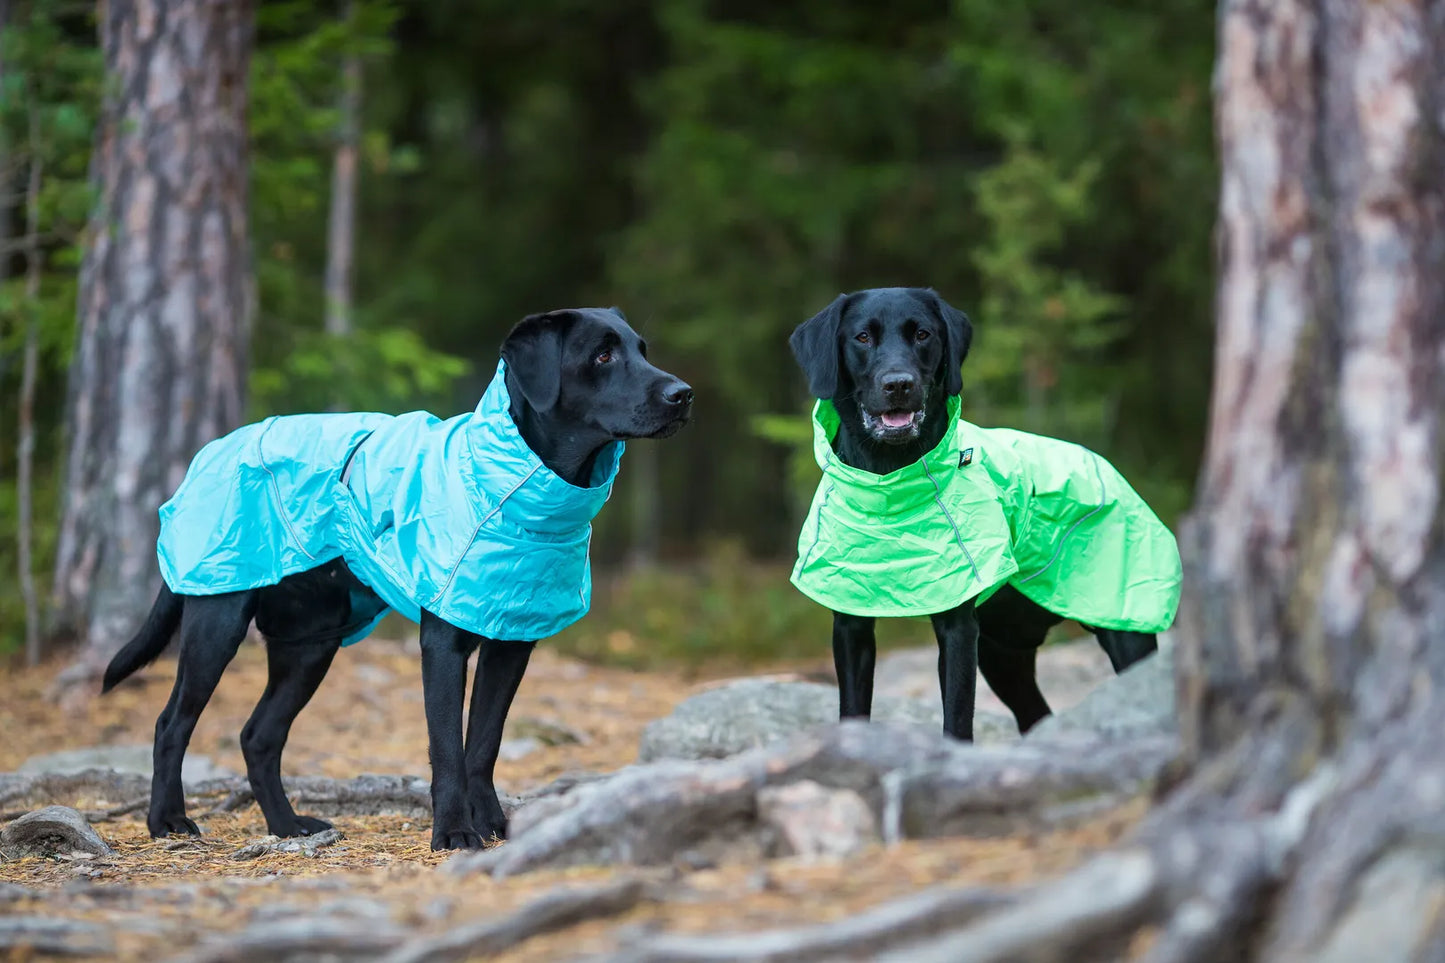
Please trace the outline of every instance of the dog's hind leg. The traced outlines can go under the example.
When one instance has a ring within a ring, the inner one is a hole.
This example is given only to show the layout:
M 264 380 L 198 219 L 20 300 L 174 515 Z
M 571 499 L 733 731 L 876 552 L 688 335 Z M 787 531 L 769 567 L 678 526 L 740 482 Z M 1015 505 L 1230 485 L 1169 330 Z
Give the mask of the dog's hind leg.
M 1037 645 L 1014 646 L 1002 644 L 987 635 L 981 635 L 979 645 L 979 669 L 989 686 L 1015 717 L 1020 733 L 1025 733 L 1052 712 L 1038 685 L 1036 677 Z
M 535 643 L 484 639 L 481 643 L 470 704 L 464 756 L 467 788 L 473 826 L 484 840 L 493 837 L 505 840 L 507 833 L 507 820 L 497 796 L 494 780 L 494 773 L 507 714 L 526 669 Z
M 267 644 L 268 678 L 266 689 L 241 733 L 241 746 L 247 769 L 247 776 L 258 804 L 266 820 L 268 833 L 282 837 L 304 836 L 330 829 L 332 824 L 317 818 L 298 815 L 285 794 L 281 779 L 281 757 L 292 725 L 302 709 L 307 705 L 327 673 L 339 647 L 339 639 L 305 644 Z
M 1103 629 L 1092 629 L 1100 645 L 1108 656 L 1116 674 L 1157 651 L 1157 638 L 1154 634 Z
M 199 835 L 200 829 L 186 816 L 182 772 L 183 759 L 197 721 L 221 677 L 242 642 L 256 608 L 257 592 L 250 591 L 211 596 L 186 596 L 180 629 L 181 641 L 177 678 L 170 698 L 157 723 L 154 747 L 151 801 L 147 824 L 153 838 L 176 833 Z

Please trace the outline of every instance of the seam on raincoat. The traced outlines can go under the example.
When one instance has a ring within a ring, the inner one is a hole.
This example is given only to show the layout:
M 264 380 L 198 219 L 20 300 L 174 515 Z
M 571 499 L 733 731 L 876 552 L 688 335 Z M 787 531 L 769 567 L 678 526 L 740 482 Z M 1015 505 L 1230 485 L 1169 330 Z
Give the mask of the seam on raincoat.
M 270 420 L 257 439 L 257 448 L 258 458 L 270 481 L 273 495 L 276 500 L 277 512 L 288 532 L 298 548 L 308 559 L 315 560 L 315 556 L 310 553 L 294 529 L 279 489 L 279 483 L 266 458 L 264 447 L 265 436 L 269 433 L 274 420 Z
M 925 473 L 935 488 L 935 502 L 949 522 L 960 548 L 964 553 L 973 571 L 976 580 L 981 581 L 982 579 L 972 554 L 964 542 L 956 522 L 942 500 L 942 490 L 937 480 L 924 460 L 920 462 Z
M 429 607 L 438 603 L 445 595 L 453 582 L 462 561 L 470 550 L 485 524 L 500 511 L 505 502 L 526 482 L 532 478 L 541 466 L 540 463 L 534 467 L 498 500 L 497 504 L 479 522 L 460 553 L 452 562 L 447 579 L 439 591 L 431 600 Z
M 341 484 L 349 489 L 349 480 L 354 459 L 366 441 L 376 433 L 374 429 L 369 431 L 359 439 L 348 453 L 343 463 L 339 479 Z
M 828 500 L 831 496 L 835 486 L 830 478 L 827 482 L 827 487 L 822 496 L 817 514 L 814 538 L 799 567 L 805 569 L 818 545 L 822 532 L 822 516 L 827 507 Z
M 1107 502 L 1107 492 L 1099 466 L 1100 457 L 1096 453 L 1090 452 L 1093 457 L 1093 465 L 1100 490 L 1101 504 L 1077 520 L 1057 543 L 1054 554 L 1044 566 L 1029 576 L 1015 581 L 1014 585 L 1021 585 L 1041 575 L 1054 565 L 1061 555 L 1063 547 L 1069 538 L 1079 526 L 1102 510 Z

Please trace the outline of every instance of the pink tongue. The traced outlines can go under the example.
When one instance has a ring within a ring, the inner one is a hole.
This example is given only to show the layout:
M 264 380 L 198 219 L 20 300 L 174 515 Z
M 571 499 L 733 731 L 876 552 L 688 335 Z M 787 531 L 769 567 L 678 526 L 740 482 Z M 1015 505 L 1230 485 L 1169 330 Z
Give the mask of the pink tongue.
M 904 427 L 910 424 L 912 420 L 912 413 L 904 411 L 891 411 L 885 412 L 881 415 L 881 422 L 885 427 L 894 428 Z

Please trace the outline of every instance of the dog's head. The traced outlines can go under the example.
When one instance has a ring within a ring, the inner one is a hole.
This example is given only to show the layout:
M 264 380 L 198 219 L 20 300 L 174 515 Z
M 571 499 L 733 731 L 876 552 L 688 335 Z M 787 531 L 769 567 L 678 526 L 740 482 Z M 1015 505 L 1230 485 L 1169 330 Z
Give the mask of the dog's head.
M 592 430 L 611 439 L 664 438 L 676 433 L 689 419 L 694 395 L 689 385 L 647 361 L 647 344 L 630 326 L 620 310 L 615 308 L 560 309 L 526 317 L 515 326 L 501 345 L 501 355 L 528 405 L 552 421 Z
M 929 406 L 940 406 L 962 390 L 961 367 L 972 341 L 972 326 L 967 316 L 927 288 L 878 288 L 841 296 L 793 332 L 789 344 L 815 398 L 853 403 L 839 406 L 841 412 L 856 406 L 862 430 L 875 441 L 902 445 L 917 440 Z

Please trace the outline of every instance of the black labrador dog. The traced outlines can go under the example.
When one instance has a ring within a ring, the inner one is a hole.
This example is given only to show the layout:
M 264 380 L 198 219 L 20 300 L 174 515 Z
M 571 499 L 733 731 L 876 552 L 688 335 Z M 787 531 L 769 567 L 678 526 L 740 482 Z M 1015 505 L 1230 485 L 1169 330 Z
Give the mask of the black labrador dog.
M 814 396 L 832 401 L 841 419 L 833 447 L 838 458 L 849 466 L 882 476 L 912 464 L 940 443 L 948 427 L 948 397 L 962 393 L 961 368 L 972 342 L 972 326 L 967 316 L 927 288 L 882 288 L 842 296 L 793 332 L 789 344 Z M 977 671 L 1010 709 L 1023 733 L 1051 712 L 1036 682 L 1035 655 L 1050 628 L 1063 620 L 1006 584 L 980 606 L 971 601 L 930 617 L 938 643 L 945 733 L 971 741 Z M 870 716 L 876 648 L 874 618 L 834 612 L 832 639 L 842 718 Z M 1157 646 L 1154 635 L 1090 628 L 1118 672 L 1155 651 Z
M 106 692 L 161 653 L 179 628 L 181 639 L 176 685 L 156 724 L 153 783 L 147 826 L 153 836 L 200 832 L 186 814 L 181 778 L 182 759 L 197 720 L 253 619 L 267 643 L 268 685 L 240 736 L 249 782 L 272 835 L 297 837 L 330 828 L 326 821 L 294 813 L 280 780 L 280 759 L 291 725 L 321 683 L 343 639 L 382 608 L 376 596 L 339 557 L 260 589 L 215 595 L 178 595 L 163 587 L 142 629 L 109 665 L 103 683 Z M 667 437 L 690 418 L 692 388 L 647 361 L 645 344 L 616 309 L 578 309 L 529 316 L 514 328 L 502 344 L 511 416 L 523 441 L 546 467 L 573 486 L 586 486 L 601 449 L 618 439 Z M 433 849 L 479 848 L 488 837 L 505 838 L 507 823 L 494 786 L 494 768 L 508 711 L 535 643 L 484 638 L 455 627 L 423 608 L 420 627 L 423 685 L 432 772 Z M 462 720 L 467 660 L 480 649 L 464 745 Z

